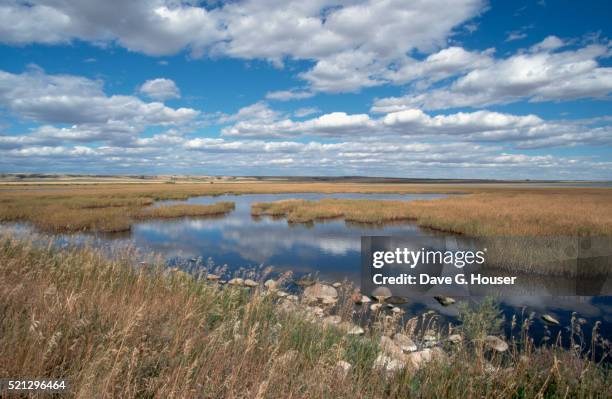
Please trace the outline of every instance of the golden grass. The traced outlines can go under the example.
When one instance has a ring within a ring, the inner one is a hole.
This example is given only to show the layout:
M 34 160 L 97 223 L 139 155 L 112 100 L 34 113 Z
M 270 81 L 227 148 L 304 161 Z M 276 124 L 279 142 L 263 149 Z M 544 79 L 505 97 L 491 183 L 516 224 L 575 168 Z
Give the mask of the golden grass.
M 56 251 L 37 247 L 3 237 L 0 241 L 0 299 L 2 314 L 0 321 L 0 377 L 26 377 L 70 378 L 70 397 L 233 398 L 267 398 L 290 397 L 308 398 L 481 397 L 491 398 L 518 397 L 605 397 L 609 386 L 609 370 L 555 345 L 535 349 L 529 340 L 512 342 L 511 350 L 503 355 L 492 355 L 484 352 L 477 341 L 447 348 L 448 359 L 446 363 L 431 362 L 417 372 L 410 369 L 387 376 L 371 367 L 379 350 L 378 336 L 356 337 L 345 335 L 335 328 L 307 321 L 295 313 L 281 312 L 271 296 L 242 289 L 209 284 L 178 271 L 165 271 L 163 267 L 136 268 L 130 263 L 131 253 L 112 262 L 91 249 Z M 474 313 L 467 319 L 466 337 L 485 335 L 484 327 L 492 323 Z M 338 374 L 334 367 L 339 359 L 350 362 L 354 367 L 346 378 Z M 343 292 L 343 300 L 350 295 L 350 288 Z M 400 329 L 397 324 L 385 328 Z
M 478 338 L 491 323 L 476 314 L 466 318 L 466 337 L 476 336 L 476 341 L 447 348 L 448 360 L 442 363 L 432 361 L 418 371 L 410 369 L 388 376 L 372 368 L 373 360 L 379 351 L 378 336 L 354 337 L 345 335 L 335 328 L 307 321 L 297 314 L 281 312 L 270 295 L 250 294 L 243 289 L 209 284 L 178 271 L 168 271 L 156 266 L 136 268 L 130 262 L 131 254 L 126 253 L 124 258 L 112 261 L 89 249 L 58 251 L 4 238 L 0 238 L 0 376 L 15 378 L 31 377 L 70 378 L 70 398 L 99 398 L 352 398 L 357 397 L 390 398 L 416 397 L 425 398 L 456 397 L 502 398 L 519 397 L 605 397 L 609 392 L 609 370 L 583 358 L 578 352 L 565 351 L 554 344 L 535 349 L 530 340 L 511 342 L 511 350 L 497 356 L 483 351 Z M 338 360 L 349 361 L 354 367 L 345 378 L 336 372 L 335 365 Z M 350 288 L 342 293 L 344 301 L 350 294 Z M 387 329 L 400 329 L 398 324 Z
M 469 195 L 453 196 L 441 199 L 410 201 L 388 201 L 325 199 L 318 201 L 288 200 L 269 203 L 257 203 L 252 206 L 252 215 L 262 215 L 285 216 L 289 222 L 302 223 L 331 218 L 342 218 L 349 222 L 383 223 L 404 220 L 412 220 L 421 226 L 444 231 L 479 237 L 490 236 L 605 235 L 612 235 L 612 190 L 583 190 L 565 189 L 517 190 L 513 189 L 483 192 Z
M 175 218 L 191 216 L 192 217 L 197 217 L 219 215 L 225 214 L 235 209 L 235 204 L 232 202 L 225 201 L 207 205 L 202 205 L 182 204 L 161 206 L 142 209 L 135 217 L 144 219 L 159 218 Z
M 189 183 L 179 184 L 113 184 L 45 186 L 12 186 L 0 185 L 0 221 L 28 221 L 48 231 L 72 231 L 91 230 L 112 231 L 129 229 L 128 218 L 153 202 L 159 200 L 183 200 L 193 196 L 230 194 L 309 193 L 426 193 L 470 194 L 440 199 L 408 202 L 395 201 L 345 200 L 324 200 L 319 203 L 304 202 L 270 206 L 259 205 L 254 208 L 254 214 L 264 213 L 288 216 L 291 221 L 307 222 L 322 218 L 341 217 L 355 222 L 383 223 L 401 220 L 413 220 L 422 226 L 457 233 L 479 236 L 504 235 L 612 235 L 612 189 L 600 188 L 541 188 L 511 184 L 373 184 L 351 183 L 304 183 L 235 182 L 208 184 Z

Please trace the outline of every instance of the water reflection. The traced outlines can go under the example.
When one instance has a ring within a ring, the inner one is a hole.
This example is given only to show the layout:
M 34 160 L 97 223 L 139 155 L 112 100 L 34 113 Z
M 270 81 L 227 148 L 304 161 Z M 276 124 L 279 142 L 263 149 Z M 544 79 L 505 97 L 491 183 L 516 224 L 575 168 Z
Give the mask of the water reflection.
M 358 286 L 360 281 L 360 236 L 365 235 L 378 235 L 399 236 L 413 240 L 417 243 L 425 243 L 443 234 L 419 228 L 411 223 L 396 223 L 392 225 L 378 226 L 350 223 L 339 220 L 332 220 L 308 225 L 288 224 L 286 220 L 267 217 L 252 217 L 250 213 L 251 203 L 295 198 L 313 200 L 325 198 L 399 200 L 413 200 L 438 198 L 444 196 L 433 194 L 415 195 L 385 194 L 283 194 L 233 195 L 191 198 L 185 202 L 193 204 L 206 204 L 221 201 L 234 201 L 236 209 L 228 215 L 216 218 L 199 219 L 187 218 L 177 220 L 147 221 L 136 224 L 128 235 L 98 235 L 93 238 L 95 245 L 133 245 L 142 255 L 153 251 L 167 259 L 183 259 L 198 267 L 205 264 L 210 257 L 217 265 L 227 264 L 232 271 L 241 268 L 265 267 L 272 266 L 276 272 L 291 271 L 295 273 L 317 273 L 321 279 L 329 281 L 349 280 Z M 504 310 L 508 317 L 527 306 L 531 311 L 551 313 L 566 325 L 573 310 L 593 323 L 597 319 L 602 320 L 602 334 L 609 338 L 612 322 L 612 297 L 552 297 L 514 296 L 503 298 Z M 412 300 L 404 306 L 408 312 L 416 313 L 432 308 L 441 314 L 451 317 L 456 316 L 456 307 L 441 307 L 432 297 L 420 300 Z M 84 239 L 77 235 L 70 239 Z M 179 201 L 168 201 L 162 203 L 175 203 Z

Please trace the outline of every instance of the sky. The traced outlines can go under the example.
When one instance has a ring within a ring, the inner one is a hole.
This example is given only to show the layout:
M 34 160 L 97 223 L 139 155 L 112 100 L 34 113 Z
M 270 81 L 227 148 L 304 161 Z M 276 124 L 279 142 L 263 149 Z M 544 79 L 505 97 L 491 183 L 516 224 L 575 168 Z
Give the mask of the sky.
M 607 1 L 361 0 L 244 0 L 240 1 L 154 0 L 133 1 L 115 0 L 0 0 L 0 173 L 163 174 L 216 175 L 353 175 L 434 178 L 579 179 L 612 180 L 612 47 L 611 36 L 612 2 Z

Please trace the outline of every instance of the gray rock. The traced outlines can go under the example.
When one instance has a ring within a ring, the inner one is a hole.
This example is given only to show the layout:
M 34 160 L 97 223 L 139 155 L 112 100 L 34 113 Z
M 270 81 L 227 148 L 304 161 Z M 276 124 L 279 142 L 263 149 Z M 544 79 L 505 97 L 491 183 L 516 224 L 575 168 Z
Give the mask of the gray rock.
M 418 349 L 416 345 L 412 339 L 406 335 L 405 335 L 401 333 L 396 333 L 393 338 L 393 340 L 398 347 L 405 353 L 408 353 L 416 351 Z
M 560 323 L 556 318 L 551 315 L 547 314 L 544 314 L 540 317 L 547 323 L 553 325 L 560 325 Z
M 305 289 L 303 294 L 304 298 L 307 302 L 322 300 L 326 298 L 338 298 L 338 293 L 336 289 L 332 286 L 320 283 L 315 283 Z
M 392 294 L 389 288 L 385 287 L 378 287 L 372 292 L 372 296 L 382 303 L 383 302 L 388 298 L 392 296 Z
M 485 339 L 485 343 L 487 347 L 496 351 L 500 352 L 504 352 L 508 350 L 508 345 L 505 341 L 498 337 L 494 336 L 486 336 Z
M 258 286 L 258 283 L 255 281 L 251 279 L 247 279 L 243 281 L 245 286 L 253 288 Z
M 457 302 L 456 301 L 456 300 L 450 297 L 442 296 L 435 296 L 434 299 L 439 302 L 442 306 L 449 306 Z
M 401 360 L 392 358 L 383 354 L 379 354 L 377 358 L 375 359 L 373 367 L 378 370 L 382 370 L 388 373 L 394 373 L 401 370 L 405 367 L 405 362 Z
M 323 319 L 323 324 L 326 325 L 339 325 L 341 322 L 342 321 L 340 316 L 336 315 L 332 315 L 324 318 Z
M 400 358 L 404 352 L 402 350 L 393 340 L 386 336 L 381 336 L 380 343 L 380 347 L 383 352 L 387 355 L 393 358 Z
M 463 337 L 459 334 L 453 334 L 449 336 L 448 335 L 447 340 L 452 343 L 457 344 L 461 343 L 463 341 Z
M 408 303 L 408 299 L 403 297 L 397 296 L 391 296 L 385 300 L 385 304 L 386 303 L 394 305 L 399 305 Z
M 363 335 L 365 332 L 363 328 L 359 326 L 355 325 L 354 325 L 348 329 L 347 332 L 348 335 Z
M 269 279 L 265 281 L 264 286 L 266 288 L 269 290 L 276 290 L 277 288 L 277 283 L 276 281 L 272 279 Z
M 346 377 L 350 372 L 352 368 L 352 365 L 348 362 L 341 360 L 337 362 L 336 366 L 336 370 L 342 377 Z
M 235 286 L 243 286 L 244 284 L 244 279 L 240 278 L 233 278 L 228 281 L 229 286 L 230 285 Z

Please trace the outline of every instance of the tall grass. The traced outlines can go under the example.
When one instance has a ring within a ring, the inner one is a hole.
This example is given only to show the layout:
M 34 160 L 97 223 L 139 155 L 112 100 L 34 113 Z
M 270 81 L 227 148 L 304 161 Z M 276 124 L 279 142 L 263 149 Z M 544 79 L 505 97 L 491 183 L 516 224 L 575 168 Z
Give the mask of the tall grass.
M 382 223 L 405 220 L 413 220 L 421 226 L 454 233 L 464 234 L 477 237 L 490 236 L 604 235 L 612 236 L 612 190 L 542 190 L 480 192 L 470 195 L 464 195 L 432 200 L 403 201 L 324 199 L 318 201 L 288 200 L 266 203 L 257 203 L 252 205 L 252 214 L 258 216 L 262 215 L 283 216 L 290 222 L 303 223 L 332 218 L 342 218 L 349 222 Z
M 156 266 L 135 267 L 130 253 L 116 260 L 107 260 L 94 250 L 42 248 L 8 238 L 1 238 L 0 246 L 0 377 L 62 377 L 71 379 L 71 397 L 234 398 L 372 398 L 419 397 L 424 398 L 609 397 L 609 370 L 585 358 L 577 351 L 567 351 L 556 345 L 545 345 L 536 349 L 527 338 L 512 344 L 508 353 L 498 354 L 475 350 L 471 342 L 447 348 L 446 360 L 429 362 L 418 371 L 408 367 L 399 373 L 389 374 L 372 368 L 373 360 L 380 350 L 378 336 L 355 337 L 346 335 L 336 328 L 309 321 L 297 312 L 284 312 L 276 303 L 276 296 L 260 292 L 208 283 L 181 272 Z M 338 360 L 348 361 L 354 366 L 346 376 L 336 370 Z M 401 328 L 388 325 L 384 331 Z

